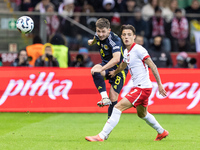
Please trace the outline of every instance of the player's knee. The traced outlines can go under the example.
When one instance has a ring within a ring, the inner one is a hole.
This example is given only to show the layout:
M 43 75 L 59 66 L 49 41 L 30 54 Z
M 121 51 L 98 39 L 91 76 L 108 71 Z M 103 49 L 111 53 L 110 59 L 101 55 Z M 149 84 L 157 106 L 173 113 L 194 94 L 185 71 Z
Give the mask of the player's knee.
M 121 107 L 119 103 L 118 103 L 114 106 L 116 109 L 120 109 L 120 107 Z
M 112 102 L 116 102 L 115 101 L 117 102 L 118 98 L 118 93 L 116 94 L 110 92 L 109 97 Z
M 123 110 L 124 112 L 124 108 L 123 105 L 120 104 L 122 103 L 117 103 L 114 107 L 122 112 Z
M 96 73 L 92 74 L 93 78 L 97 78 L 101 77 L 101 74 L 98 72 L 94 72 Z
M 147 115 L 143 112 L 137 112 L 138 117 L 141 118 L 143 118 Z
M 93 68 L 90 70 L 92 75 L 93 75 Z

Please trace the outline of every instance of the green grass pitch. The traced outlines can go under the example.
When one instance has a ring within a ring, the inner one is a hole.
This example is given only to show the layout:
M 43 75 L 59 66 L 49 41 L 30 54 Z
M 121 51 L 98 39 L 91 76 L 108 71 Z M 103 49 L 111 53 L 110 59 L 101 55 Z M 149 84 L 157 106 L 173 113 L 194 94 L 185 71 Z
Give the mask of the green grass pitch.
M 0 113 L 0 150 L 127 150 L 131 149 L 138 150 L 196 150 L 200 149 L 200 115 L 181 115 L 153 114 L 163 127 L 169 131 L 169 136 L 161 141 L 154 141 L 157 134 L 155 130 L 148 126 L 143 120 L 138 118 L 136 114 L 122 114 L 119 122 L 112 132 L 107 140 L 103 142 L 89 142 L 85 140 L 85 136 L 98 134 L 102 129 L 107 119 L 107 114 L 103 114 L 59 113 Z

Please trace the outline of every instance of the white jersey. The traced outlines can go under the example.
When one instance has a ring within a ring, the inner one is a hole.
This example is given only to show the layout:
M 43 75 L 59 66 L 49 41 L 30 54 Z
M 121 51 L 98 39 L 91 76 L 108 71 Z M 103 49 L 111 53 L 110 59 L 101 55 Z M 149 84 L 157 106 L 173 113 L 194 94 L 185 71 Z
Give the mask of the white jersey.
M 124 57 L 123 62 L 127 63 L 130 73 L 132 77 L 134 87 L 147 88 L 152 88 L 152 84 L 149 77 L 148 65 L 144 63 L 145 59 L 149 57 L 150 57 L 146 49 L 140 45 L 134 43 L 131 47 L 129 51 L 126 48 L 124 51 Z

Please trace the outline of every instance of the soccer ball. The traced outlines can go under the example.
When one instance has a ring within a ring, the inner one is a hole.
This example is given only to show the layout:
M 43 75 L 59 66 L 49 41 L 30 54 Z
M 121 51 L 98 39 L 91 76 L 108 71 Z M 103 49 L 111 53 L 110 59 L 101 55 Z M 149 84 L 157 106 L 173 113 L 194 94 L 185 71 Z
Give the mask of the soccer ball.
M 26 16 L 21 16 L 23 17 L 18 18 L 16 25 L 16 26 L 20 33 L 27 34 L 31 32 L 32 31 L 34 27 L 34 23 L 32 19 L 30 17 Z

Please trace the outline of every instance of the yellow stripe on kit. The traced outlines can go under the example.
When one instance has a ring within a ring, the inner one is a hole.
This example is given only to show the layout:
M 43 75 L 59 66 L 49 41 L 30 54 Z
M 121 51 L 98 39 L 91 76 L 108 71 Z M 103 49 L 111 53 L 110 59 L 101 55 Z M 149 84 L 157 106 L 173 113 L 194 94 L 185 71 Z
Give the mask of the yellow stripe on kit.
M 122 73 L 124 79 L 123 84 L 125 84 L 126 74 L 125 76 L 125 71 L 124 70 L 120 72 Z M 123 50 L 121 46 L 121 53 L 124 58 Z
M 123 76 L 124 82 L 123 80 L 123 84 L 125 84 L 126 74 L 125 76 L 125 71 L 123 69 L 121 72 Z
M 123 50 L 121 46 L 121 53 L 124 58 Z
M 124 79 L 123 84 L 125 84 L 126 74 L 125 76 L 125 71 L 123 69 L 121 72 L 123 76 Z M 117 67 L 120 67 L 118 66 L 120 65 L 116 64 Z

